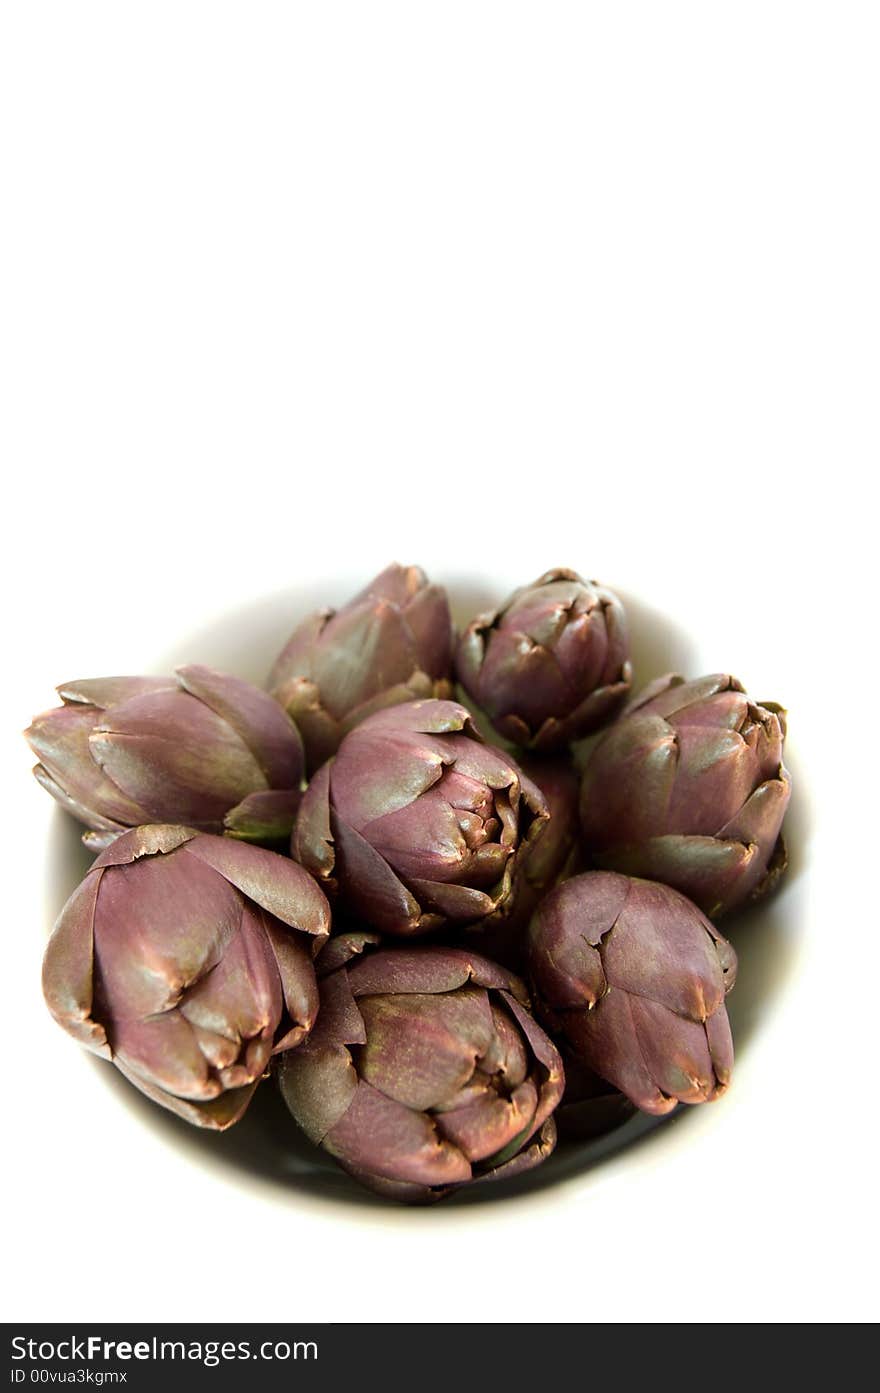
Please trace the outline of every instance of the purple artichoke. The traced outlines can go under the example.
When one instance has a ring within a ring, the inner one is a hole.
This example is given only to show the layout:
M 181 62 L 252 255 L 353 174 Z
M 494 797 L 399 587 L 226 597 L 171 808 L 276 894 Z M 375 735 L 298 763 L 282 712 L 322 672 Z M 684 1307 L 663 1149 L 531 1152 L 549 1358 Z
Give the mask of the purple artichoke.
M 565 1086 L 558 1051 L 529 1013 L 524 986 L 511 974 L 474 953 L 447 947 L 392 948 L 370 954 L 371 936 L 361 934 L 332 941 L 318 963 L 321 1002 L 317 1026 L 306 1044 L 282 1055 L 278 1068 L 281 1091 L 298 1125 L 357 1179 L 388 1196 L 411 1203 L 436 1199 L 471 1181 L 511 1177 L 538 1164 L 554 1149 L 555 1127 L 551 1116 Z
M 581 813 L 585 843 L 596 866 L 663 881 L 685 893 L 713 918 L 768 891 L 784 870 L 786 859 L 780 830 L 790 796 L 790 779 L 783 765 L 784 711 L 773 703 L 752 703 L 737 679 L 722 674 L 689 681 L 672 674 L 651 683 L 625 710 L 620 720 L 603 736 L 587 764 L 582 784 Z
M 39 782 L 66 810 L 92 830 L 82 838 L 93 850 L 105 847 L 126 828 L 152 822 L 177 823 L 250 841 L 282 841 L 289 837 L 301 795 L 304 766 L 302 742 L 295 726 L 268 695 L 244 680 L 197 665 L 178 668 L 175 678 L 119 677 L 72 682 L 57 689 L 65 704 L 36 717 L 25 735 L 41 762 L 33 771 Z
M 306 618 L 294 632 L 272 669 L 268 685 L 271 694 L 287 711 L 302 732 L 310 771 L 316 770 L 337 748 L 345 733 L 377 709 L 420 698 L 452 696 L 451 678 L 453 629 L 445 588 L 430 584 L 421 568 L 392 564 L 340 610 L 322 610 Z
M 55 1021 L 90 1050 L 109 1059 L 143 1094 L 197 1126 L 223 1130 L 241 1118 L 273 1053 L 300 1044 L 313 1025 L 318 1010 L 318 990 L 312 959 L 329 933 L 329 905 L 312 879 L 295 863 L 270 851 L 179 827 L 152 824 L 120 835 L 98 858 L 60 914 L 45 954 L 42 988 Z
M 529 939 L 529 968 L 541 1017 L 586 1067 L 626 1095 L 638 1107 L 655 1115 L 669 1112 L 680 1102 L 695 1104 L 718 1099 L 730 1082 L 734 1053 L 724 998 L 736 979 L 736 954 L 695 905 L 670 887 L 609 872 L 591 872 L 571 878 L 545 898 L 532 921 Z
M 484 711 L 500 735 L 518 745 L 538 751 L 552 751 L 599 728 L 613 716 L 630 690 L 632 669 L 628 659 L 628 641 L 623 607 L 614 593 L 595 582 L 584 581 L 575 571 L 559 568 L 548 571 L 533 584 L 516 591 L 499 610 L 475 617 L 460 637 L 456 653 L 456 674 L 467 695 Z
M 539 791 L 506 755 L 482 742 L 465 707 L 450 701 L 430 700 L 399 705 L 370 716 L 346 736 L 334 757 L 320 768 L 303 798 L 293 837 L 292 854 L 361 922 L 384 933 L 400 936 L 422 934 L 441 927 L 471 925 L 503 907 L 511 897 L 518 860 L 545 825 L 548 810 Z

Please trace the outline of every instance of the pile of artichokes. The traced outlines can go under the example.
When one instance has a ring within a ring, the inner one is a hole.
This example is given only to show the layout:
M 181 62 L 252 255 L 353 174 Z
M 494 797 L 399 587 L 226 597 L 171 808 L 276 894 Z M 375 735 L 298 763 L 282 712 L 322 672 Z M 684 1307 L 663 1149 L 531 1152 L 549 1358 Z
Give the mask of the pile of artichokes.
M 240 678 L 192 664 L 167 677 L 116 677 L 69 682 L 57 688 L 63 704 L 35 718 L 27 732 L 40 784 L 84 827 L 83 842 L 98 856 L 57 920 L 44 960 L 43 993 L 56 1022 L 158 1104 L 199 1127 L 222 1130 L 240 1121 L 258 1087 L 276 1086 L 303 1134 L 371 1190 L 404 1202 L 436 1200 L 468 1185 L 518 1175 L 548 1158 L 558 1136 L 593 1137 L 620 1125 L 637 1110 L 658 1115 L 719 1098 L 731 1084 L 734 1049 L 724 1001 L 736 978 L 736 954 L 714 923 L 773 888 L 786 867 L 782 825 L 791 791 L 782 757 L 785 714 L 775 703 L 757 703 L 730 675 L 660 677 L 633 698 L 625 608 L 609 588 L 554 568 L 454 634 L 447 592 L 416 568 L 391 565 L 339 611 L 322 610 L 299 623 L 261 690 Z

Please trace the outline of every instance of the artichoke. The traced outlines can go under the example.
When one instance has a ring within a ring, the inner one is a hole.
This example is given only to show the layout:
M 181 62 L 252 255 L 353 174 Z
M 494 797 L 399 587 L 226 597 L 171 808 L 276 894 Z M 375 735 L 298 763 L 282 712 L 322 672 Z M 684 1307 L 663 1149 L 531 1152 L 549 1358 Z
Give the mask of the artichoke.
M 109 1059 L 144 1095 L 197 1126 L 223 1130 L 241 1118 L 273 1053 L 302 1042 L 316 1019 L 319 995 L 312 959 L 330 931 L 329 905 L 312 879 L 293 862 L 268 850 L 174 826 L 153 824 L 121 834 L 97 859 L 62 911 L 48 945 L 43 968 L 43 992 L 54 1019 L 71 1035 L 94 1052 Z
M 430 584 L 421 568 L 391 565 L 339 611 L 325 609 L 310 616 L 298 626 L 275 663 L 267 683 L 271 693 L 297 724 L 304 738 L 309 769 L 314 771 L 335 752 L 344 734 L 375 710 L 415 699 L 452 696 L 452 623 L 445 588 Z
M 736 954 L 694 904 L 667 886 L 610 872 L 589 872 L 565 881 L 544 900 L 529 926 L 529 968 L 539 1012 L 548 1029 L 562 1037 L 581 1063 L 626 1095 L 637 1107 L 654 1114 L 668 1113 L 680 1102 L 695 1104 L 720 1098 L 731 1081 L 733 1046 L 724 998 L 736 979 Z
M 317 1027 L 303 1046 L 286 1052 L 277 1064 L 281 1091 L 298 1125 L 358 1180 L 392 1198 L 416 1203 L 436 1199 L 469 1182 L 513 1176 L 542 1162 L 555 1146 L 554 1109 L 565 1085 L 558 1051 L 529 1013 L 524 987 L 511 973 L 472 953 L 451 947 L 395 947 L 371 953 L 374 938 L 360 934 L 331 941 L 319 960 L 320 1008 Z
M 292 853 L 356 919 L 384 933 L 400 936 L 422 934 L 444 926 L 473 924 L 504 907 L 511 897 L 518 863 L 543 828 L 548 816 L 542 794 L 506 755 L 482 742 L 465 707 L 450 701 L 430 700 L 402 704 L 371 715 L 345 737 L 336 755 L 321 767 L 305 793 L 294 830 Z
M 455 656 L 456 675 L 466 693 L 485 713 L 499 734 L 517 745 L 538 751 L 552 751 L 599 728 L 615 714 L 629 691 L 632 675 L 624 610 L 617 596 L 597 583 L 585 581 L 575 571 L 559 568 L 548 571 L 532 584 L 513 593 L 499 610 L 475 617 L 460 637 Z
M 772 703 L 754 704 L 736 679 L 722 673 L 690 681 L 672 673 L 650 684 L 626 709 L 621 718 L 602 738 L 588 762 L 582 782 L 581 817 L 586 845 L 596 866 L 660 880 L 681 890 L 713 918 L 771 889 L 785 868 L 786 854 L 780 831 L 792 788 L 782 758 L 785 722 L 783 709 Z
M 200 665 L 178 668 L 175 678 L 119 677 L 72 682 L 57 688 L 64 704 L 36 717 L 24 735 L 41 761 L 33 771 L 40 784 L 71 814 L 91 829 L 82 840 L 93 849 L 103 848 L 128 827 L 154 822 L 178 823 L 250 841 L 283 841 L 289 837 L 301 795 L 304 767 L 303 745 L 296 727 L 267 694 L 247 682 Z

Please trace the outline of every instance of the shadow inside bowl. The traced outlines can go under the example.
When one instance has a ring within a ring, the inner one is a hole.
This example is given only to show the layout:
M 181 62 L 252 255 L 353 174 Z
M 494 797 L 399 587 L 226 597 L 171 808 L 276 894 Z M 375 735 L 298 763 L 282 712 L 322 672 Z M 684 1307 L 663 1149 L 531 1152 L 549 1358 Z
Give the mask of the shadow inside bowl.
M 387 1202 L 362 1189 L 305 1138 L 292 1121 L 277 1090 L 270 1082 L 259 1088 L 243 1120 L 223 1134 L 199 1130 L 151 1103 L 102 1060 L 91 1061 L 122 1103 L 143 1124 L 159 1130 L 171 1144 L 209 1166 L 235 1172 L 267 1184 L 294 1202 L 302 1193 L 347 1205 L 388 1210 Z M 800 950 L 799 931 L 805 890 L 803 873 L 810 833 L 809 810 L 797 758 L 788 740 L 785 752 L 795 791 L 785 828 L 789 852 L 789 869 L 777 893 L 720 923 L 739 953 L 739 975 L 727 1004 L 738 1052 L 752 1047 L 768 1014 L 791 978 Z M 340 582 L 321 593 L 281 592 L 245 606 L 191 635 L 160 656 L 150 670 L 163 673 L 185 662 L 203 662 L 263 684 L 272 661 L 301 617 L 322 604 L 344 601 L 352 590 Z M 687 1126 L 694 1109 L 682 1106 L 661 1120 L 640 1113 L 613 1132 L 587 1142 L 564 1141 L 541 1167 L 513 1180 L 467 1187 L 447 1202 L 457 1205 L 486 1204 L 528 1195 L 573 1176 L 585 1176 L 635 1145 L 654 1146 L 660 1132 Z M 661 673 L 673 670 L 696 676 L 694 644 L 664 615 L 626 594 L 636 689 Z M 51 822 L 46 887 L 46 918 L 50 926 L 93 859 L 81 844 L 78 825 L 59 809 Z M 501 597 L 454 576 L 450 583 L 457 623 L 492 606 Z

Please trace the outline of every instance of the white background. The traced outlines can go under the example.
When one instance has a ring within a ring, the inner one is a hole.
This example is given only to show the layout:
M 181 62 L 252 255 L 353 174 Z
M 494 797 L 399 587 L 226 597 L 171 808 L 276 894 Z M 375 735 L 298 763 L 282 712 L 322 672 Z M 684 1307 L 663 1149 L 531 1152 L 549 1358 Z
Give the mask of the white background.
M 7 1319 L 816 1320 L 876 1318 L 877 893 L 876 888 L 876 511 L 867 489 L 878 459 L 878 12 L 873 4 L 418 4 L 174 4 L 7 5 L 0 35 L 4 544 L 3 800 L 4 1315 Z M 65 678 L 150 669 L 215 621 L 286 587 L 304 601 L 343 598 L 341 576 L 363 580 L 394 557 L 491 592 L 555 564 L 573 565 L 674 616 L 705 668 L 728 668 L 789 707 L 806 824 L 800 875 L 785 893 L 789 956 L 727 1098 L 654 1144 L 521 1202 L 420 1212 L 342 1207 L 198 1162 L 122 1106 L 97 1069 L 52 1024 L 39 1001 L 39 958 L 59 895 L 46 845 L 58 830 L 18 732 Z

